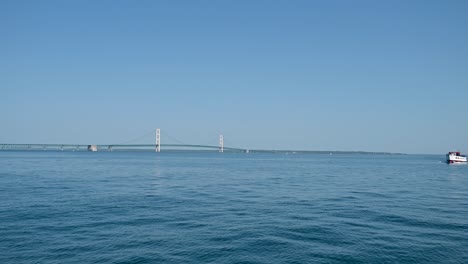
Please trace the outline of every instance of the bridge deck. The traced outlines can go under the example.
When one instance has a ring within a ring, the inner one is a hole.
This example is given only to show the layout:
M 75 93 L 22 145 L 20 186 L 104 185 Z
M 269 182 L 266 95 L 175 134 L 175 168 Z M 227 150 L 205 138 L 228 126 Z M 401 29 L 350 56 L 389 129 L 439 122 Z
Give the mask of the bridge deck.
M 87 149 L 88 145 L 80 144 L 23 144 L 0 144 L 0 150 L 4 150 L 13 149 L 17 150 L 38 149 Z M 129 149 L 136 148 L 134 149 L 149 148 L 156 148 L 156 144 L 98 144 L 97 147 L 99 150 L 115 148 L 124 149 Z M 175 148 L 202 149 L 219 149 L 219 146 L 206 145 L 194 144 L 160 144 L 161 147 Z M 228 147 L 224 147 L 224 150 L 233 151 L 245 151 L 245 149 L 236 148 Z

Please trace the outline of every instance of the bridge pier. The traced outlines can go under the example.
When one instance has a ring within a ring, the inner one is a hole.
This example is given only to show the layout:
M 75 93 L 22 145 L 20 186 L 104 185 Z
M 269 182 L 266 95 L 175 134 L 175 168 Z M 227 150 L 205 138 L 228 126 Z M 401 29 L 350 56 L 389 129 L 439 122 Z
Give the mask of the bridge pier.
M 97 152 L 98 151 L 97 146 L 98 145 L 88 145 L 87 150 L 93 152 Z

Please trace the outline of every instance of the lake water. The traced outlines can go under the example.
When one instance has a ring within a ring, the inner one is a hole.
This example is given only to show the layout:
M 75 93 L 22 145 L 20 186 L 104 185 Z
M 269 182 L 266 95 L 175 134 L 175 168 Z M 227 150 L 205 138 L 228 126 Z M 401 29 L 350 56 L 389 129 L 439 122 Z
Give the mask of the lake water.
M 441 162 L 445 156 L 396 155 L 250 154 L 189 152 L 185 153 L 103 152 L 0 152 L 0 263 L 468 263 L 468 165 L 448 165 Z

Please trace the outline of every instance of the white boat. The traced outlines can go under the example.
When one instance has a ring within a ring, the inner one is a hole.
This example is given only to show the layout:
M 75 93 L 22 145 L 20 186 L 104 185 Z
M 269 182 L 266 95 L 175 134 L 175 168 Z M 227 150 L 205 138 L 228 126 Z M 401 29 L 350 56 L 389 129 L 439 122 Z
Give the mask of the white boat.
M 447 163 L 450 164 L 460 164 L 458 163 L 466 164 L 467 162 L 467 158 L 465 155 L 461 155 L 461 153 L 457 151 L 458 152 L 450 152 L 446 155 L 447 159 Z

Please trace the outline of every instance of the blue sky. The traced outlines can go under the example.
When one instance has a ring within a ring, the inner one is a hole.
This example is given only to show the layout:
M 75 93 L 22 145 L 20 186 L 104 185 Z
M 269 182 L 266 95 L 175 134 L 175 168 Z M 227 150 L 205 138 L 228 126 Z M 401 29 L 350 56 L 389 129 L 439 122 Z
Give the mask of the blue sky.
M 356 150 L 416 153 L 443 153 L 455 148 L 468 153 L 468 1 L 177 1 L 0 1 L 0 115 L 0 143 L 118 143 L 144 135 L 159 126 L 166 134 L 187 143 L 216 145 L 218 134 L 222 132 L 228 145 L 253 149 Z M 153 143 L 151 134 L 140 141 Z

